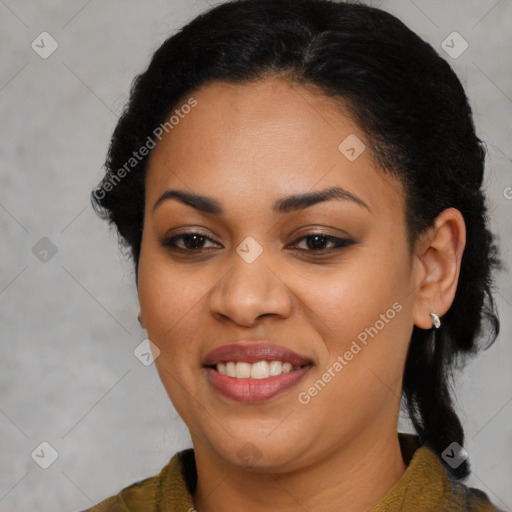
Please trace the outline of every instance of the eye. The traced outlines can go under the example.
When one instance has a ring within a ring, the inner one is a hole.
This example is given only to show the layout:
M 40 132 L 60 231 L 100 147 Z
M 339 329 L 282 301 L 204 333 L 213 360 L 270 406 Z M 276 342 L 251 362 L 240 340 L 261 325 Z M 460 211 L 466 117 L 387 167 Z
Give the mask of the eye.
M 305 252 L 322 253 L 326 253 L 352 245 L 356 243 L 354 240 L 341 238 L 321 233 L 312 233 L 299 238 L 287 247 Z M 206 251 L 214 247 L 219 245 L 210 238 L 202 233 L 198 232 L 185 232 L 165 239 L 161 241 L 162 246 L 171 248 L 173 250 L 188 252 L 197 252 Z M 205 246 L 207 242 L 211 242 L 214 246 Z M 305 242 L 305 247 L 298 247 Z
M 197 232 L 188 232 L 170 237 L 165 239 L 161 242 L 163 246 L 184 251 L 194 251 L 198 252 L 205 249 L 204 244 L 208 241 L 216 243 L 204 234 Z
M 296 249 L 301 241 L 305 241 L 306 248 L 298 248 L 301 250 L 308 252 L 328 252 L 355 244 L 356 242 L 350 239 L 345 239 L 321 233 L 313 233 L 304 236 L 298 239 L 289 246 Z M 332 245 L 330 247 L 326 247 L 327 243 Z

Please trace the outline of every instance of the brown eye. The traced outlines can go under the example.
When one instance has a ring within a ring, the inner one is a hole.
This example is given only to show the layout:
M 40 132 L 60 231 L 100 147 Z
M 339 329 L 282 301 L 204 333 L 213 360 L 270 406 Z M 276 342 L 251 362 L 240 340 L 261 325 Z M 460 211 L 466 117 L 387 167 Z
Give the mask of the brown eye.
M 300 248 L 298 249 L 310 252 L 318 252 L 334 250 L 352 245 L 356 242 L 350 239 L 345 239 L 320 233 L 314 233 L 302 237 L 295 241 L 291 246 L 297 248 L 299 243 L 302 241 L 306 241 L 306 247 Z M 332 246 L 327 247 L 328 243 Z
M 163 240 L 162 243 L 163 246 L 184 251 L 198 251 L 205 249 L 204 244 L 208 241 L 215 242 L 205 235 L 201 233 L 193 232 L 189 232 L 187 233 L 183 233 Z
M 314 233 L 303 236 L 288 246 L 292 248 L 301 250 L 299 251 L 314 253 L 326 253 L 352 245 L 356 243 L 354 240 L 341 238 L 321 233 Z M 173 250 L 185 252 L 196 252 L 207 251 L 219 245 L 206 235 L 198 232 L 187 232 L 167 238 L 161 241 L 162 246 L 167 247 Z M 210 241 L 213 245 L 207 246 Z M 300 248 L 300 244 L 305 244 L 301 247 Z

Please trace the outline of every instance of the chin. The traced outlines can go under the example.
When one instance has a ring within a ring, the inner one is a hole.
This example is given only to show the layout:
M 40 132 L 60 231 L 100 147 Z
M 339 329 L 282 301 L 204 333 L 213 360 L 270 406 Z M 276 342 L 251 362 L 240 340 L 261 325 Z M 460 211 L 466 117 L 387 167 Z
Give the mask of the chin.
M 293 437 L 284 432 L 284 435 L 273 438 L 273 434 L 262 434 L 262 431 L 252 432 L 245 430 L 242 435 L 223 436 L 222 440 L 218 439 L 210 440 L 210 445 L 216 454 L 231 464 L 248 470 L 284 472 L 296 469 L 299 465 L 298 459 L 302 459 L 307 444 L 307 440 Z M 269 428 L 268 432 L 273 431 Z

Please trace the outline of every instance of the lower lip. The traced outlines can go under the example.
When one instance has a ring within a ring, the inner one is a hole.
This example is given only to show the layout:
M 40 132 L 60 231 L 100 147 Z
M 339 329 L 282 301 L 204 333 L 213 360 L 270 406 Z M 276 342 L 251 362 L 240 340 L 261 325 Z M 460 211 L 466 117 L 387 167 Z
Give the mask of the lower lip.
M 242 378 L 229 377 L 220 373 L 214 369 L 209 367 L 206 368 L 210 381 L 217 390 L 223 395 L 234 400 L 242 402 L 251 403 L 264 401 L 288 390 L 297 384 L 302 377 L 311 369 L 310 364 L 297 370 L 262 379 Z

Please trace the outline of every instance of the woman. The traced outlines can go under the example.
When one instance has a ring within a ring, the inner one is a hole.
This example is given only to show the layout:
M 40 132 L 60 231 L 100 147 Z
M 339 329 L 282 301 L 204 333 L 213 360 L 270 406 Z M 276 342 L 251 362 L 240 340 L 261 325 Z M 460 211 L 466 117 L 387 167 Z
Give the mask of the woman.
M 190 430 L 193 448 L 176 454 L 159 474 L 132 485 L 88 510 L 229 511 L 233 510 L 390 511 L 497 510 L 484 493 L 461 483 L 470 472 L 462 426 L 453 408 L 449 388 L 450 369 L 457 361 L 477 352 L 482 334 L 494 342 L 499 326 L 491 294 L 493 269 L 499 265 L 494 239 L 487 226 L 487 212 L 482 189 L 485 151 L 475 132 L 466 93 L 450 66 L 427 44 L 390 14 L 367 6 L 323 0 L 249 0 L 224 3 L 192 21 L 157 50 L 146 72 L 136 78 L 127 106 L 113 134 L 104 179 L 92 194 L 97 211 L 115 226 L 134 259 L 141 310 L 139 318 L 148 333 L 157 369 L 172 403 Z M 397 434 L 397 421 L 402 397 L 418 435 Z

